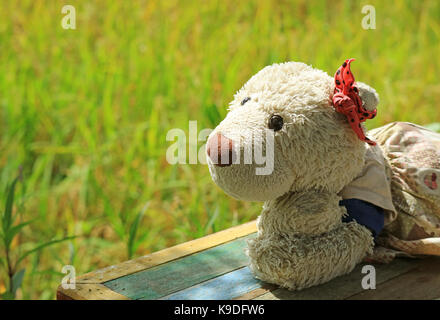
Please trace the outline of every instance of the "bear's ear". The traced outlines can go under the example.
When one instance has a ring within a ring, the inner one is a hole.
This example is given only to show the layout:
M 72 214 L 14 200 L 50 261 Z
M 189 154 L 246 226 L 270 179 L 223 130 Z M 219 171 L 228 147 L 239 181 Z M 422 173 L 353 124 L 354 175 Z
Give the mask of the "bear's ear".
M 356 84 L 357 88 L 358 86 L 359 94 L 363 103 L 363 107 L 370 111 L 372 111 L 377 108 L 377 107 L 379 103 L 379 96 L 374 88 L 371 87 L 364 83 L 360 82 L 356 82 Z

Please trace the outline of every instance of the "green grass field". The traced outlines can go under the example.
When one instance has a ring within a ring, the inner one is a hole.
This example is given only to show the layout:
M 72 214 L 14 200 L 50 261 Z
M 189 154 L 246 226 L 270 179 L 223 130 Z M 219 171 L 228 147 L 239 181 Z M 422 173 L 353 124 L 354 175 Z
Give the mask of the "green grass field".
M 227 106 L 233 95 L 250 76 L 267 64 L 292 60 L 305 62 L 333 74 L 345 58 L 356 57 L 352 67 L 356 79 L 373 85 L 382 97 L 378 117 L 366 124 L 371 128 L 396 120 L 425 124 L 440 121 L 440 1 L 428 1 L 251 1 L 68 1 L 76 10 L 76 30 L 66 30 L 61 27 L 63 1 L 10 0 L 2 2 L 0 10 L 0 197 L 2 208 L 6 197 L 6 188 L 23 168 L 23 181 L 19 183 L 14 207 L 19 221 L 34 219 L 12 242 L 13 254 L 51 239 L 74 235 L 75 239 L 47 247 L 23 259 L 24 281 L 17 293 L 17 299 L 52 299 L 64 274 L 60 272 L 64 265 L 75 265 L 77 275 L 257 218 L 262 203 L 245 203 L 231 199 L 215 186 L 205 165 L 168 165 L 165 156 L 170 143 L 165 138 L 168 130 L 178 127 L 188 132 L 188 120 L 198 120 L 198 129 L 213 128 L 225 115 Z M 361 29 L 362 7 L 367 4 L 376 6 L 376 30 Z M 7 289 L 7 270 L 1 250 L 0 279 L 0 294 Z

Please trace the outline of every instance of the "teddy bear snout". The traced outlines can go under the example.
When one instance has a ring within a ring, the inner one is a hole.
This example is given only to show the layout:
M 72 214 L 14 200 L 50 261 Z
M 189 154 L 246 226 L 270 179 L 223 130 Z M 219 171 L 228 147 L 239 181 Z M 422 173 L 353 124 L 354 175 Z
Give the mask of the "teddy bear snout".
M 226 137 L 220 133 L 218 133 L 209 138 L 206 148 L 207 148 L 207 153 L 214 165 L 221 167 L 226 167 L 231 165 L 234 163 L 236 156 L 234 150 L 234 144 L 232 140 Z

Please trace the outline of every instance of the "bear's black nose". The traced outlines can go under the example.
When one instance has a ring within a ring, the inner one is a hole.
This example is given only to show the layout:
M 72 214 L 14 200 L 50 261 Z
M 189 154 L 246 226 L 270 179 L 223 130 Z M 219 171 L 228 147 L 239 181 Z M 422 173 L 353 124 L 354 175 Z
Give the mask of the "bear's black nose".
M 216 166 L 223 167 L 230 166 L 235 161 L 235 157 L 233 142 L 232 140 L 224 136 L 220 133 L 216 133 L 218 134 L 212 136 L 208 141 L 206 147 L 207 153 L 211 160 Z

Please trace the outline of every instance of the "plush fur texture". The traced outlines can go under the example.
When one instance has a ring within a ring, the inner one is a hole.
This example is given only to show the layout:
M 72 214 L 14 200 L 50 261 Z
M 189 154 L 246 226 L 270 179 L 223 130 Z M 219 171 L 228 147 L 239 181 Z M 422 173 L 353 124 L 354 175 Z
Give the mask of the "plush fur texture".
M 267 282 L 273 283 L 292 290 L 297 290 L 323 283 L 351 271 L 367 254 L 372 254 L 373 240 L 369 232 L 363 227 L 355 222 L 349 223 L 341 223 L 341 217 L 347 211 L 339 205 L 339 197 L 331 193 L 325 193 L 303 192 L 304 193 L 289 193 L 276 200 L 266 203 L 257 223 L 259 232 L 256 239 L 248 242 L 247 253 L 251 260 L 250 268 L 257 277 Z
M 238 91 L 230 105 L 230 110 L 226 117 L 211 134 L 209 139 L 215 139 L 219 134 L 233 141 L 235 158 L 242 161 L 226 166 L 215 165 L 211 158 L 207 157 L 210 172 L 214 181 L 228 194 L 238 199 L 256 201 L 266 201 L 258 221 L 258 237 L 249 242 L 248 251 L 252 270 L 259 279 L 291 289 L 300 289 L 321 283 L 351 271 L 374 246 L 370 231 L 355 223 L 342 224 L 341 219 L 346 210 L 338 205 L 340 198 L 336 194 L 360 173 L 364 163 L 365 143 L 359 140 L 343 116 L 335 112 L 331 104 L 334 85 L 333 78 L 324 72 L 301 63 L 290 62 L 266 67 L 256 74 Z M 272 115 L 280 115 L 284 121 L 282 129 L 274 133 L 274 158 L 269 160 L 274 169 L 270 175 L 256 175 L 256 169 L 265 166 L 257 162 L 244 163 L 243 159 L 247 148 L 253 148 L 262 141 Z M 358 84 L 365 108 L 374 109 L 379 101 L 376 91 L 365 84 Z

